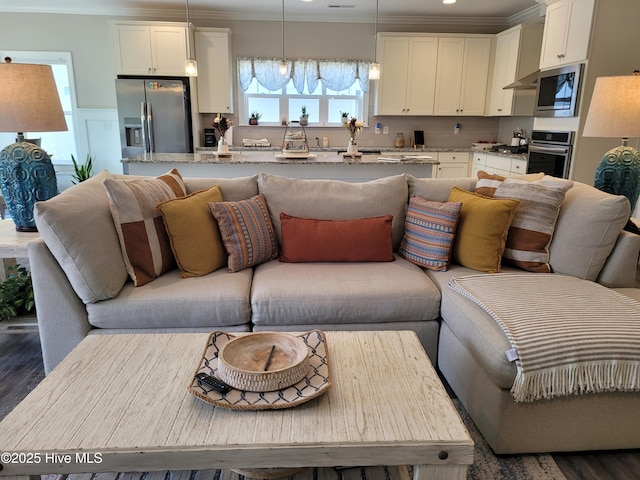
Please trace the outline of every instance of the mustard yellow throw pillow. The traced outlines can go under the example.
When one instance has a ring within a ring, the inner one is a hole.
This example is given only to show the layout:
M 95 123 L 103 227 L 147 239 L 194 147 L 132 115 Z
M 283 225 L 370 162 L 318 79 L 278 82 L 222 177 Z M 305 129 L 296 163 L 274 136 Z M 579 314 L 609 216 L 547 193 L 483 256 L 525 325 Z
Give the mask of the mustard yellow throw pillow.
M 454 262 L 469 268 L 489 273 L 496 273 L 500 271 L 501 259 L 505 249 L 508 231 L 520 201 L 511 199 L 494 199 L 463 190 L 457 187 L 453 187 L 449 196 L 448 202 L 462 202 L 462 206 L 452 253 L 452 258 Z
M 170 200 L 159 203 L 156 208 L 162 215 L 173 253 L 183 278 L 195 276 L 202 276 L 212 272 L 226 265 L 227 257 L 217 223 L 208 206 L 208 202 L 219 202 L 223 201 L 220 186 L 213 186 L 208 189 L 196 192 L 184 197 Z

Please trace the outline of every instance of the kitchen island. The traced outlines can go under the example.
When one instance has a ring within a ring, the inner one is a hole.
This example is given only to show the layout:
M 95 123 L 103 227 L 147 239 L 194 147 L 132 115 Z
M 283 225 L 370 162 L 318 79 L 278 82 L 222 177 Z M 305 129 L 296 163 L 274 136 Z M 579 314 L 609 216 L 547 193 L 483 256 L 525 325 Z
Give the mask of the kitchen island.
M 124 173 L 134 175 L 160 175 L 175 167 L 185 177 L 208 177 L 229 178 L 252 175 L 264 172 L 297 178 L 335 179 L 353 182 L 364 181 L 405 173 L 424 178 L 432 177 L 433 167 L 438 161 L 421 152 L 402 152 L 406 155 L 415 157 L 399 160 L 402 154 L 394 153 L 393 155 L 365 154 L 360 157 L 346 157 L 336 152 L 328 151 L 312 152 L 307 159 L 282 158 L 279 151 L 237 151 L 228 156 L 218 156 L 215 152 L 181 153 L 150 153 L 122 159 Z M 380 157 L 394 159 L 384 161 Z

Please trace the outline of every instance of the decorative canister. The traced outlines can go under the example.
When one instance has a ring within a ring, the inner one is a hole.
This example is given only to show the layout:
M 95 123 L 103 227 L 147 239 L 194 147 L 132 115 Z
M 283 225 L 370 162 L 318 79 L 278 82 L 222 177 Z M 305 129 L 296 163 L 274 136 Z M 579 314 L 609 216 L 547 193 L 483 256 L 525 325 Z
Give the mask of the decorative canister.
M 402 132 L 398 132 L 395 139 L 395 147 L 398 148 L 404 148 L 405 144 L 404 136 Z

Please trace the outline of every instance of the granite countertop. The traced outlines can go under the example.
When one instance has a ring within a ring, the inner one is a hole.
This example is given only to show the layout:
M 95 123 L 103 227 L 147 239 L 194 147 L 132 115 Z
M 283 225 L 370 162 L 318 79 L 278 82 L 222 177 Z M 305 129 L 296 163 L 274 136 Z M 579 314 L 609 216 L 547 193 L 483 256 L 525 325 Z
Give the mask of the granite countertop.
M 386 164 L 384 163 L 394 164 L 400 162 L 388 162 L 378 161 L 379 154 L 364 154 L 360 157 L 343 156 L 335 151 L 312 152 L 309 159 L 284 158 L 278 155 L 281 150 L 269 150 L 259 153 L 252 149 L 250 154 L 243 151 L 232 151 L 230 156 L 218 156 L 215 151 L 202 151 L 194 154 L 188 153 L 151 153 L 139 155 L 122 159 L 122 163 L 171 163 L 194 164 L 254 164 L 267 163 L 290 164 L 326 164 L 335 165 L 342 164 L 357 165 Z M 401 160 L 403 164 L 437 164 L 437 159 L 421 158 Z M 426 153 L 412 150 L 404 152 L 408 155 L 426 155 Z M 392 152 L 399 157 L 403 152 Z M 385 151 L 387 157 L 390 152 Z
M 504 152 L 485 150 L 473 149 L 473 148 L 469 150 L 474 153 L 481 153 L 488 154 L 494 156 L 498 156 L 510 158 L 515 159 L 528 160 L 528 153 L 514 153 Z
M 390 147 L 362 146 L 360 149 L 364 155 L 376 151 L 370 155 L 377 155 L 378 150 L 386 155 L 400 155 L 404 154 L 409 155 L 418 155 L 427 154 L 430 152 L 460 152 L 483 153 L 517 159 L 527 160 L 528 156 L 527 153 L 507 153 L 495 151 L 483 150 L 467 147 L 428 147 L 417 149 L 410 147 L 400 148 Z M 275 146 L 263 147 L 230 146 L 231 153 L 249 153 L 254 155 L 258 152 L 280 152 L 280 148 Z M 345 147 L 330 147 L 324 148 L 320 147 L 309 147 L 310 153 L 315 154 L 345 152 Z M 215 153 L 218 149 L 215 147 L 197 147 L 195 153 Z

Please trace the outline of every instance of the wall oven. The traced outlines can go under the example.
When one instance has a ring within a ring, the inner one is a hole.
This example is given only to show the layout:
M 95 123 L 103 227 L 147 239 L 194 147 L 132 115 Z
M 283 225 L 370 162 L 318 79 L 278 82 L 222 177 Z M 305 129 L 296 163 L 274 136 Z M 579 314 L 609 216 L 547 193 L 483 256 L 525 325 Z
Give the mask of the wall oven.
M 574 138 L 574 132 L 570 131 L 537 131 L 532 131 L 531 140 L 528 151 L 528 158 L 527 173 L 535 173 L 542 172 L 546 174 L 561 178 L 569 178 L 569 173 L 573 142 Z

